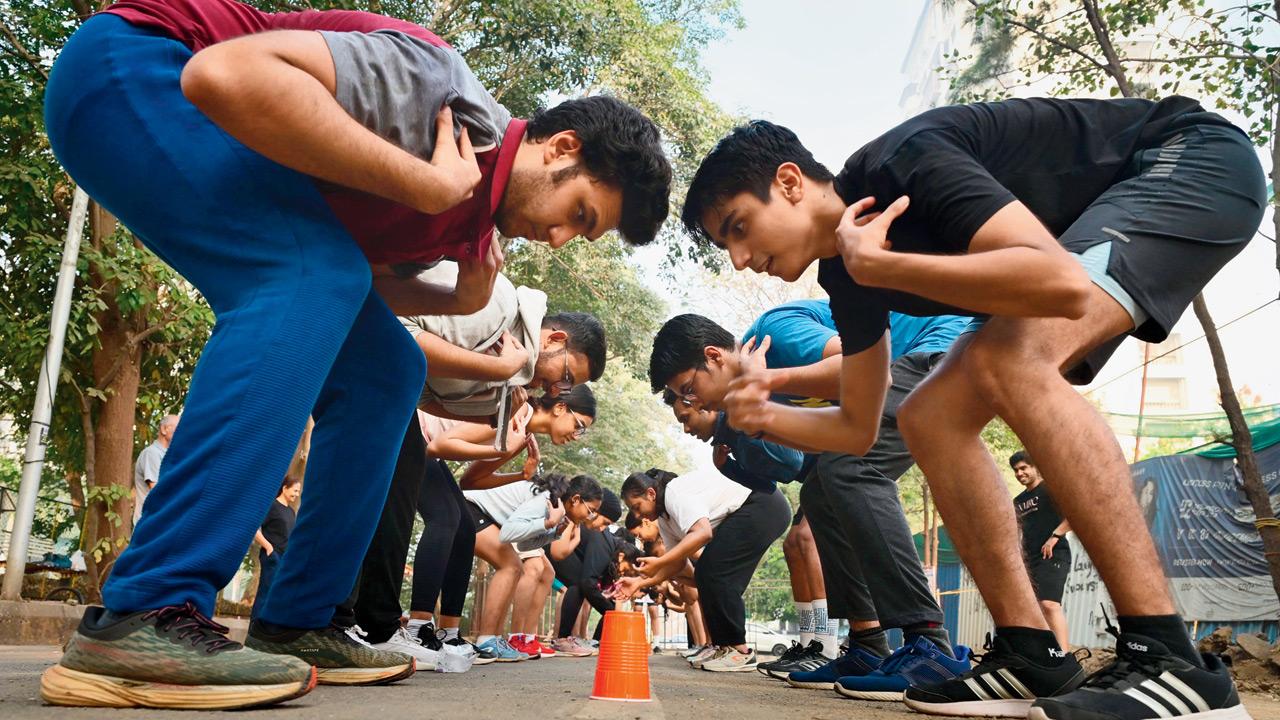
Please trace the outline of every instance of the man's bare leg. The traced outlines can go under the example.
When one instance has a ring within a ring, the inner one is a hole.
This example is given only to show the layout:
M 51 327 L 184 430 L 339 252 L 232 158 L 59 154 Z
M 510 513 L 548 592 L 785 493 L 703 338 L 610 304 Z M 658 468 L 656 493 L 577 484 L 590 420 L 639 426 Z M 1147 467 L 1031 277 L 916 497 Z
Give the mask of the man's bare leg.
M 1061 376 L 1091 349 L 1132 328 L 1132 318 L 1108 295 L 1095 285 L 1087 314 L 1078 321 L 1053 318 L 993 318 L 975 337 L 963 358 L 975 385 L 1023 442 L 1042 474 L 1058 509 L 1081 541 L 1107 587 L 1118 613 L 1123 616 L 1173 615 L 1174 611 L 1163 569 L 1135 497 L 1131 473 L 1113 433 L 1096 409 Z M 1007 514 L 1012 519 L 1012 506 L 1006 502 Z
M 1064 610 L 1060 603 L 1043 599 L 1039 604 L 1045 619 L 1061 648 L 1069 650 L 1068 628 Z
M 898 424 L 908 446 L 929 483 L 932 494 L 952 540 L 979 589 L 997 626 L 1049 629 L 1039 609 L 1023 560 L 1018 526 L 1009 493 L 995 463 L 979 436 L 996 412 L 978 392 L 964 366 L 964 355 L 973 336 L 967 335 L 958 340 L 942 363 L 914 390 L 899 410 Z

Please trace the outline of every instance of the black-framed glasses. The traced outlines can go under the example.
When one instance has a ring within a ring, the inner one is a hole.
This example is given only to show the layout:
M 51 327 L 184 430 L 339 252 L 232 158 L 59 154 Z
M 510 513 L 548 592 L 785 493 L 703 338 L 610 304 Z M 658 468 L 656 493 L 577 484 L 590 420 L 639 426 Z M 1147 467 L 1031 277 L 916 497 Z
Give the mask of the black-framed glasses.
M 685 407 L 693 407 L 695 402 L 700 400 L 693 389 L 693 382 L 697 375 L 703 368 L 696 367 L 689 381 L 682 385 L 676 395 L 676 399 L 680 401 Z
M 576 384 L 575 379 L 571 371 L 569 363 L 569 353 L 567 349 L 561 351 L 565 355 L 564 370 L 561 380 L 555 383 L 552 387 L 559 393 L 566 393 L 572 391 Z

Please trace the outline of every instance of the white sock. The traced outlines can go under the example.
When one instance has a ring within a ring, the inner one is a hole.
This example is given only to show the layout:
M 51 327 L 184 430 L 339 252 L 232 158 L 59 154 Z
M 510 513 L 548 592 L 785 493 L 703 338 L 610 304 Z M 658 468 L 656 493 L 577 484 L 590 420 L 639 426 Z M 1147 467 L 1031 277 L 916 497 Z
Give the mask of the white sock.
M 415 619 L 412 618 L 408 621 L 407 628 L 410 633 L 416 636 L 420 628 L 430 622 L 429 620 Z
M 455 627 L 445 628 L 444 629 L 445 634 L 444 639 L 449 640 L 455 639 L 459 637 L 459 628 Z
M 477 637 L 476 645 L 480 645 L 490 640 L 495 638 L 495 635 L 481 635 Z
M 815 637 L 815 622 L 813 604 L 809 602 L 795 602 L 794 604 L 798 617 L 800 644 L 806 647 Z
M 828 616 L 827 600 L 823 598 L 812 601 L 814 620 L 815 635 L 817 640 L 822 643 L 822 654 L 826 657 L 833 659 L 839 655 L 837 637 L 839 621 L 831 622 Z

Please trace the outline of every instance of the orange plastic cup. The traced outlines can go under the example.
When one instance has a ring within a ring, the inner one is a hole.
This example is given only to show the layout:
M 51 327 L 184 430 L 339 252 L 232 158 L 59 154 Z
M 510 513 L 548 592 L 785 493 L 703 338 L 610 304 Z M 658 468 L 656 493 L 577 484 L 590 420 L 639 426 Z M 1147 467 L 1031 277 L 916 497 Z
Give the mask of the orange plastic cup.
M 645 615 L 639 612 L 609 611 L 605 615 L 593 690 L 591 699 L 627 702 L 651 702 L 649 663 L 650 652 L 645 632 Z

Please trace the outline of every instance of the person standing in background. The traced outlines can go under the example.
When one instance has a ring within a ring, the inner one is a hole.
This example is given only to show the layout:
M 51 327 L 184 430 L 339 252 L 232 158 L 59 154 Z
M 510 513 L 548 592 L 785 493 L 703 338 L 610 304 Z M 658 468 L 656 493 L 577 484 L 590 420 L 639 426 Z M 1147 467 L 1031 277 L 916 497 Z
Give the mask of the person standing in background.
M 1065 537 L 1070 530 L 1069 523 L 1063 518 L 1054 503 L 1039 471 L 1025 450 L 1020 450 L 1010 457 L 1009 462 L 1018 481 L 1026 489 L 1013 499 L 1021 531 L 1024 557 L 1040 608 L 1060 647 L 1065 650 L 1069 649 L 1067 623 L 1062 603 L 1065 584 L 1072 565 L 1071 548 Z
M 296 478 L 286 477 L 260 528 L 255 534 L 255 540 L 260 548 L 258 560 L 260 567 L 259 583 L 250 617 L 256 617 L 258 610 L 269 591 L 281 558 L 287 547 L 289 538 L 296 523 L 297 516 L 293 506 L 301 496 L 301 480 Z
M 144 502 L 158 478 L 161 465 L 178 424 L 179 416 L 174 414 L 164 415 L 157 428 L 156 439 L 139 453 L 134 469 L 133 485 L 134 489 L 134 503 L 133 520 L 135 525 L 139 520 Z

